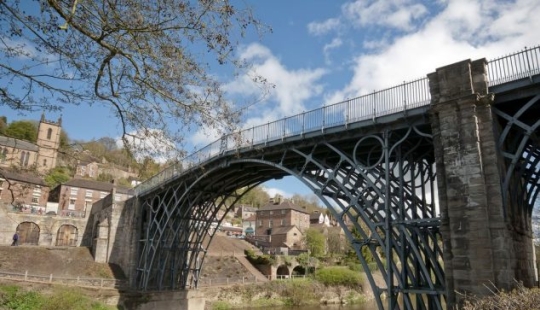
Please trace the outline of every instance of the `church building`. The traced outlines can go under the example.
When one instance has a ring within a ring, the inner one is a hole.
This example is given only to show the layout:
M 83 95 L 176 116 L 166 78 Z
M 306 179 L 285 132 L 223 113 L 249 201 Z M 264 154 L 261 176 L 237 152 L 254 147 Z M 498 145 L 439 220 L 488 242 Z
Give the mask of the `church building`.
M 60 144 L 61 122 L 61 117 L 57 122 L 46 120 L 43 113 L 39 124 L 36 144 L 31 142 L 3 136 L 0 136 L 0 167 L 5 167 L 7 168 L 15 166 L 23 169 L 30 169 L 35 168 L 39 172 L 44 173 L 55 167 L 56 163 Z

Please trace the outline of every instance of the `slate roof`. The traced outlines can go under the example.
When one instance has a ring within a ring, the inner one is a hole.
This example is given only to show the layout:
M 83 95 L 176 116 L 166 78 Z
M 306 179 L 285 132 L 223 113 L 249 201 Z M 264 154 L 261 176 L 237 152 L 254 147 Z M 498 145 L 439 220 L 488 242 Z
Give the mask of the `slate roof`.
M 22 173 L 14 172 L 6 170 L 2 170 L 0 173 L 0 177 L 4 178 L 4 179 L 17 181 L 27 183 L 34 184 L 42 186 L 47 186 L 45 182 L 44 182 L 42 178 L 36 175 L 28 173 Z
M 39 148 L 36 144 L 26 141 L 12 138 L 4 136 L 0 136 L 0 145 L 24 150 L 38 152 Z
M 86 179 L 74 178 L 62 184 L 62 185 L 67 186 L 82 188 L 101 191 L 110 192 L 113 187 L 113 183 L 108 182 L 104 182 Z M 118 193 L 128 194 L 132 189 L 116 185 L 116 188 Z
M 309 212 L 305 209 L 288 201 L 284 201 L 279 204 L 276 204 L 270 203 L 260 208 L 258 211 L 283 210 L 283 209 L 288 210 L 292 209 L 293 210 L 307 214 Z
M 294 226 L 281 226 L 272 228 L 272 230 L 271 234 L 274 235 L 286 234 L 287 233 L 291 230 L 298 227 Z
M 310 220 L 319 220 L 319 218 L 321 214 L 321 212 L 317 211 L 316 211 L 310 214 Z

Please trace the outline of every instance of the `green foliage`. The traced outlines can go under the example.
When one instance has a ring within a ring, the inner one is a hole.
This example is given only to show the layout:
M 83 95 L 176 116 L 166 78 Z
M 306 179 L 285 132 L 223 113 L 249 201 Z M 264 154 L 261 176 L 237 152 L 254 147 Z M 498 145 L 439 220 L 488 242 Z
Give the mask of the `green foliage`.
M 277 262 L 276 261 L 274 257 L 269 255 L 256 255 L 253 250 L 249 249 L 245 249 L 244 252 L 248 261 L 255 265 L 273 265 Z
M 0 286 L 0 309 L 27 310 L 33 310 L 37 309 L 44 310 L 57 310 L 61 309 L 80 310 L 103 310 L 112 309 L 112 308 L 95 301 L 83 295 L 81 291 L 72 288 L 62 287 L 57 289 L 50 295 L 45 296 L 35 291 L 26 291 L 16 286 Z
M 42 305 L 45 299 L 35 292 L 28 292 L 22 291 L 19 287 L 15 286 L 2 286 L 0 289 L 0 303 L 1 309 L 28 310 L 39 309 Z
M 327 286 L 331 286 L 340 285 L 348 287 L 354 287 L 361 286 L 364 282 L 363 278 L 361 274 L 344 267 L 324 267 L 326 268 L 318 269 L 315 273 L 315 279 L 320 282 Z
M 228 310 L 233 309 L 231 305 L 228 303 L 224 301 L 216 301 L 212 303 L 211 308 L 213 310 Z
M 67 167 L 56 167 L 52 169 L 51 169 L 48 173 L 44 178 L 45 183 L 52 189 L 53 188 L 60 184 L 67 182 L 71 177 L 71 173 Z
M 262 189 L 263 188 L 258 186 L 253 188 L 242 196 L 240 200 L 239 200 L 237 204 L 241 204 L 248 205 L 258 208 L 262 207 L 263 206 L 268 203 L 270 198 L 268 194 Z M 239 191 L 242 193 L 247 189 L 245 188 L 244 188 Z
M 9 124 L 5 130 L 5 134 L 10 137 L 22 140 L 25 140 L 34 143 L 37 141 L 37 137 L 38 129 L 35 122 L 30 121 L 23 120 L 19 121 L 15 121 Z
M 301 265 L 303 266 L 307 266 L 308 264 L 309 258 L 309 254 L 307 253 L 302 253 L 296 257 L 297 262 Z
M 318 230 L 313 228 L 308 228 L 305 233 L 305 240 L 307 247 L 311 254 L 311 256 L 317 257 L 321 257 L 325 255 L 326 249 L 326 239 L 324 235 Z
M 5 133 L 7 126 L 7 117 L 3 116 L 0 116 L 0 135 L 5 135 Z

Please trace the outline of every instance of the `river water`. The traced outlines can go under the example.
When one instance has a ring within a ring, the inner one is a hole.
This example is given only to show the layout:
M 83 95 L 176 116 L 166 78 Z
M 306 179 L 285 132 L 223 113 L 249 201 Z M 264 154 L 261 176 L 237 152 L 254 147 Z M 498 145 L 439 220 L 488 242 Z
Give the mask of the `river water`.
M 363 304 L 347 305 L 315 306 L 309 306 L 287 307 L 269 307 L 259 308 L 261 307 L 255 308 L 241 308 L 244 310 L 373 310 L 377 309 L 376 303 L 372 301 Z

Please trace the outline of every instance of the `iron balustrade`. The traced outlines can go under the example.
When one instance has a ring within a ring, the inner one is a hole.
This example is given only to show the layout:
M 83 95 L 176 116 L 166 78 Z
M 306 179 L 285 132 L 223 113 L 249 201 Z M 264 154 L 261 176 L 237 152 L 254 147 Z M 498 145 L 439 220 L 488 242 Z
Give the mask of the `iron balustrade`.
M 171 179 L 185 171 L 226 152 L 246 147 L 252 147 L 263 146 L 270 142 L 282 140 L 286 138 L 324 130 L 329 127 L 344 126 L 348 124 L 376 118 L 428 105 L 431 99 L 428 78 L 421 78 L 389 88 L 302 113 L 226 135 L 221 138 L 184 158 L 183 163 L 173 164 L 151 178 L 135 187 L 135 194 L 139 195 L 149 191 L 160 184 Z M 489 87 L 525 78 L 529 78 L 540 73 L 540 46 L 538 46 L 488 61 L 488 79 Z

